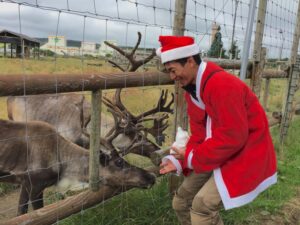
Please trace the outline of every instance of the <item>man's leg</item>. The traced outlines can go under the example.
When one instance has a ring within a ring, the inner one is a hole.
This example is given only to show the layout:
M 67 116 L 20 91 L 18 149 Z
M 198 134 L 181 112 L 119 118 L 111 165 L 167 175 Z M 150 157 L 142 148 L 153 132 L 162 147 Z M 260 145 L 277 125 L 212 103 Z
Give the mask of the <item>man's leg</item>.
M 223 222 L 219 214 L 219 211 L 222 206 L 222 203 L 221 198 L 218 191 L 215 182 L 213 174 L 209 179 L 195 196 L 192 203 L 191 213 L 191 217 L 192 225 L 223 225 Z
M 191 225 L 190 209 L 192 205 L 192 202 L 196 194 L 207 181 L 211 176 L 211 173 L 196 174 L 192 172 L 189 176 L 185 177 L 183 182 L 176 192 L 172 204 L 178 218 L 178 219 L 182 225 Z

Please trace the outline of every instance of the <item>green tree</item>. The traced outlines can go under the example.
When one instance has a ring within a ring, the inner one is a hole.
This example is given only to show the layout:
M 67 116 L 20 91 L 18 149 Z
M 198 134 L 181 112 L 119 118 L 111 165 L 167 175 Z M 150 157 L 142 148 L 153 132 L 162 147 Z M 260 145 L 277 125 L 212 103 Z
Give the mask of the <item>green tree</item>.
M 239 56 L 240 50 L 237 45 L 237 41 L 234 41 L 232 44 L 232 45 L 228 52 L 229 52 L 229 55 L 232 55 L 232 59 L 239 59 Z
M 208 52 L 208 56 L 210 57 L 217 58 L 221 57 L 222 58 L 227 58 L 225 54 L 225 49 L 223 49 L 222 35 L 220 31 L 221 29 L 219 25 L 218 30 L 218 32 L 216 32 L 214 40 Z

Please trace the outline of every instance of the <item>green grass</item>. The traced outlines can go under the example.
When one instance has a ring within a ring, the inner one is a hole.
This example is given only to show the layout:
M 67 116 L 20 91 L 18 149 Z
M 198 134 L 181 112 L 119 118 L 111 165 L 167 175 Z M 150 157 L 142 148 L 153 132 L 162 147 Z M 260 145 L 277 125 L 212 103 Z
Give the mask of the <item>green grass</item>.
M 18 186 L 19 185 L 14 185 L 6 183 L 0 183 L 0 197 L 11 191 L 15 190 Z
M 152 224 L 159 225 L 179 225 L 175 215 L 170 205 L 171 200 L 171 196 L 168 194 L 167 177 L 163 177 L 158 180 L 156 185 L 149 190 L 138 190 L 140 189 L 131 190 L 118 196 L 117 196 L 105 203 L 100 204 L 96 207 L 88 210 L 83 211 L 58 223 L 62 225 L 75 225 L 79 224 L 92 225 L 130 225 L 148 225 Z

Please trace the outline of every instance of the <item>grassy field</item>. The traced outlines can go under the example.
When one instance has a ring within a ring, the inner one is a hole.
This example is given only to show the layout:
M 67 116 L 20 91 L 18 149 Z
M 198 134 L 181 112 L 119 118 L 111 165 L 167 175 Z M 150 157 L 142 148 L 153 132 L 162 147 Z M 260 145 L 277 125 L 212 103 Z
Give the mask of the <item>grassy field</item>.
M 68 225 L 75 225 L 79 224 L 92 225 L 96 224 L 103 225 L 148 225 L 152 224 L 163 225 L 178 225 L 175 215 L 171 207 L 171 197 L 168 192 L 168 176 L 160 177 L 155 186 L 149 190 L 141 190 L 135 189 L 115 197 L 112 199 L 91 209 L 82 211 L 79 213 L 59 222 L 59 224 Z M 277 151 L 284 151 L 284 158 L 278 161 L 279 171 L 279 180 L 278 184 L 262 194 L 257 200 L 245 207 L 228 211 L 221 211 L 226 225 L 258 225 L 263 224 L 263 217 L 275 215 L 281 211 L 282 207 L 289 199 L 293 198 L 300 187 L 300 142 L 299 138 L 300 132 L 300 119 L 296 118 L 289 131 L 289 135 L 286 144 L 282 146 L 278 144 L 278 128 L 272 129 L 273 138 Z M 107 62 L 103 61 L 74 59 L 68 58 L 58 58 L 55 62 L 53 59 L 33 60 L 6 59 L 0 58 L 0 76 L 20 73 L 24 75 L 50 73 L 75 73 L 112 72 L 118 70 L 107 66 Z M 153 107 L 158 99 L 161 89 L 166 87 L 145 87 L 147 88 L 132 88 L 124 89 L 122 93 L 123 102 L 130 111 L 138 114 Z M 284 94 L 286 90 L 286 80 L 271 80 L 270 95 L 267 114 L 269 114 L 274 111 L 281 111 L 284 100 Z M 131 156 L 127 159 L 134 164 L 141 166 L 145 166 L 150 165 L 150 161 L 141 157 Z M 7 118 L 6 105 L 6 97 L 0 98 L 0 118 Z M 172 129 L 174 125 L 171 118 L 168 132 L 169 138 L 166 144 L 169 145 L 172 138 Z M 5 192 L 11 188 L 0 184 L 0 194 Z M 102 95 L 109 97 L 113 95 L 113 90 L 105 90 Z M 100 63 L 104 66 L 89 66 L 88 63 Z M 296 98 L 300 101 L 298 92 Z M 89 94 L 85 93 L 88 99 L 90 98 Z M 173 87 L 167 87 L 170 91 Z

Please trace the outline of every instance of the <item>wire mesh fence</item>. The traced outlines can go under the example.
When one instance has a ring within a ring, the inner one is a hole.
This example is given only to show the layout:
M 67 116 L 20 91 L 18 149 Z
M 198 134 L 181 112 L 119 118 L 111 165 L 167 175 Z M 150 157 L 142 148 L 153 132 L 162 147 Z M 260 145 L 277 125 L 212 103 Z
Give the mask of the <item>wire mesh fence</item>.
M 23 78 L 22 96 L 15 99 L 10 106 L 6 104 L 7 98 L 1 98 L 1 117 L 24 121 L 25 137 L 31 120 L 45 120 L 46 115 L 51 115 L 51 122 L 54 126 L 55 134 L 50 134 L 58 139 L 62 136 L 74 143 L 83 145 L 84 140 L 89 140 L 90 126 L 91 94 L 87 88 L 88 83 L 85 79 L 85 74 L 116 73 L 120 71 L 130 71 L 133 61 L 144 60 L 153 53 L 153 48 L 158 48 L 158 35 L 171 35 L 174 30 L 174 18 L 176 14 L 175 0 L 107 0 L 101 1 L 91 0 L 87 1 L 71 0 L 60 1 L 56 0 L 0 0 L 0 34 L 1 75 L 21 74 Z M 163 89 L 173 90 L 173 86 L 150 86 L 143 84 L 138 88 L 128 88 L 126 76 L 123 77 L 121 102 L 113 114 L 105 112 L 107 108 L 102 109 L 101 118 L 101 133 L 116 138 L 115 142 L 111 142 L 118 151 L 124 151 L 136 144 L 135 153 L 145 156 L 127 155 L 125 160 L 145 168 L 151 164 L 147 151 L 160 149 L 158 143 L 164 139 L 163 147 L 170 145 L 173 139 L 175 123 L 174 118 L 170 115 L 169 126 L 165 132 L 166 137 L 161 133 L 151 136 L 151 120 L 142 114 L 155 107 Z M 201 55 L 205 58 L 229 59 L 239 61 L 243 53 L 250 1 L 246 0 L 187 0 L 184 34 L 194 37 L 200 49 Z M 289 60 L 292 54 L 297 15 L 298 1 L 268 0 L 267 4 L 262 46 L 267 48 L 266 68 L 277 70 L 289 65 Z M 177 224 L 170 207 L 164 210 L 172 215 L 155 214 L 156 218 L 152 218 L 152 222 L 141 221 L 140 215 L 145 214 L 142 218 L 147 217 L 147 212 L 139 211 L 139 206 L 131 204 L 131 196 L 140 199 L 139 195 L 132 192 L 125 192 L 109 205 L 102 203 L 93 210 L 87 213 L 82 200 L 80 213 L 75 217 L 68 218 L 65 222 L 60 220 L 57 212 L 56 223 L 80 224 L 117 224 L 122 220 L 122 224 Z M 27 78 L 34 74 L 52 74 L 56 91 L 41 99 L 36 100 L 26 92 L 28 84 Z M 1 217 L 7 219 L 17 216 L 18 207 L 16 194 L 19 190 L 19 186 L 14 186 L 15 191 L 3 191 L 0 212 Z M 76 74 L 81 78 L 80 91 L 72 94 L 61 94 L 59 75 Z M 285 96 L 282 90 L 287 87 L 283 82 L 275 81 L 276 83 L 270 92 L 270 111 L 281 111 Z M 26 173 L 53 168 L 51 163 L 43 168 L 31 164 L 31 141 L 25 140 L 26 160 L 21 163 Z M 159 192 L 160 187 L 155 187 L 147 192 L 142 192 L 148 203 L 156 207 L 158 203 L 157 195 L 166 201 L 170 201 L 169 193 L 163 191 Z M 57 140 L 54 144 L 54 165 L 71 165 L 70 168 L 79 165 L 78 158 L 67 157 L 67 162 L 58 160 L 64 150 Z M 42 197 L 47 204 L 57 202 L 63 198 L 56 187 L 48 190 Z M 140 65 L 138 71 L 142 74 L 160 69 L 159 61 L 154 57 L 149 63 Z M 126 118 L 136 119 L 133 128 L 139 131 L 143 128 L 141 136 L 134 135 L 127 130 Z M 102 96 L 112 100 L 116 99 L 115 92 L 104 87 Z M 0 179 L 14 176 L 11 171 L 1 168 Z M 254 50 L 254 39 L 256 32 L 254 28 L 251 35 L 250 60 Z M 134 50 L 135 55 L 128 61 L 120 52 L 130 52 Z M 120 76 L 104 77 L 106 84 L 115 82 Z M 165 112 L 157 107 L 158 118 L 163 118 Z M 107 211 L 114 211 L 114 218 L 105 215 Z M 105 41 L 118 47 L 119 51 L 108 46 Z M 56 181 L 64 177 L 60 169 Z M 118 127 L 120 132 L 116 134 L 110 129 Z M 75 185 L 82 187 L 87 182 L 82 182 Z M 165 184 L 165 177 L 157 182 Z M 231 70 L 237 76 L 240 70 Z M 124 180 L 118 184 L 124 188 Z M 71 178 L 78 179 L 78 173 Z M 259 10 L 257 5 L 256 10 L 256 18 Z M 40 201 L 39 197 L 31 201 Z M 32 184 L 27 186 L 32 191 Z M 152 122 L 160 122 L 152 118 Z M 12 110 L 7 115 L 6 110 Z M 127 114 L 121 114 L 125 109 Z M 36 115 L 41 113 L 41 119 Z M 82 170 L 87 169 L 82 164 Z M 8 202 L 14 202 L 8 207 Z M 135 49 L 139 40 L 139 47 Z M 38 47 L 33 43 L 40 43 Z M 66 101 L 59 101 L 65 97 Z M 30 137 L 37 137 L 37 133 Z M 121 139 L 123 135 L 128 139 Z M 256 24 L 260 19 L 255 19 Z M 1 138 L 1 142 L 7 141 Z M 135 219 L 132 215 L 138 215 Z

